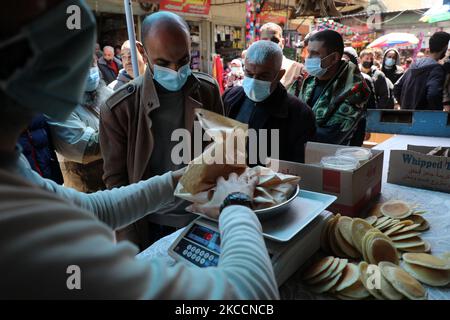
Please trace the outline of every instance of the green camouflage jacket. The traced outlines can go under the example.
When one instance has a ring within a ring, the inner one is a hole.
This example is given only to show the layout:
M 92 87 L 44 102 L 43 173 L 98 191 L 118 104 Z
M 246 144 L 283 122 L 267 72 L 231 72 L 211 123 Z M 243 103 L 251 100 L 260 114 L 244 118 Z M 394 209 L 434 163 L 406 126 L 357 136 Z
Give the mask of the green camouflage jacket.
M 370 93 L 369 89 L 360 72 L 356 65 L 342 61 L 342 65 L 336 75 L 328 83 L 312 108 L 316 118 L 316 122 L 318 126 L 330 126 L 340 124 L 341 132 L 346 132 L 354 127 L 354 125 L 359 119 L 364 109 Z M 298 98 L 307 103 L 313 94 L 316 83 L 316 78 L 312 76 L 308 76 L 303 82 L 299 91 Z

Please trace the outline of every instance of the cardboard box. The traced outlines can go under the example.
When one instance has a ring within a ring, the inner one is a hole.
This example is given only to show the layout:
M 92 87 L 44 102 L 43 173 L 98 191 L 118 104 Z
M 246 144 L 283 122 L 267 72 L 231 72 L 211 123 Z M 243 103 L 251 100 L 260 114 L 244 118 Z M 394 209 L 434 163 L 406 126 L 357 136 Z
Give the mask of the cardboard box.
M 339 198 L 328 209 L 333 212 L 351 216 L 361 216 L 377 197 L 381 192 L 381 186 L 383 167 L 383 158 L 384 152 L 381 150 L 372 150 L 372 158 L 357 169 L 353 171 L 338 170 L 325 168 L 319 165 L 322 157 L 327 156 L 335 155 L 337 149 L 344 148 L 349 148 L 344 146 L 308 142 L 306 146 L 304 164 L 271 159 L 277 163 L 280 172 L 301 176 L 300 187 L 307 190 L 334 195 Z
M 388 176 L 387 181 L 390 183 L 445 192 L 450 193 L 450 157 L 436 156 L 427 155 L 427 153 L 436 148 L 431 146 L 420 146 L 408 145 L 406 150 L 391 150 L 390 155 Z M 445 148 L 450 148 L 450 146 L 441 146 Z

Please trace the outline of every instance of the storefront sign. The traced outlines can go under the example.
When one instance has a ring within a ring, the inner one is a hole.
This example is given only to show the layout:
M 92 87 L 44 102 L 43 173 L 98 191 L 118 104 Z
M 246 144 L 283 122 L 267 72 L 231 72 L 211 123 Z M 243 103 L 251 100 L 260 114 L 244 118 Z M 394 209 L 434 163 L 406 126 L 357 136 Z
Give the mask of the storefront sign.
M 160 3 L 160 11 L 170 11 L 175 12 L 195 14 L 202 15 L 208 15 L 210 8 L 211 4 L 211 0 L 162 0 Z

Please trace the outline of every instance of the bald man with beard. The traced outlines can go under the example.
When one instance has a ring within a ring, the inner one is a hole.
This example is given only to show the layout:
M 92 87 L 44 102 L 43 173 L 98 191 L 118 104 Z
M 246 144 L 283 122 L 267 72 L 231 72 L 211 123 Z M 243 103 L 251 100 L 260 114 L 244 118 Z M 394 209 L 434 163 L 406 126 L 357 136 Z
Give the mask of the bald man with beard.
M 108 188 L 123 186 L 159 175 L 171 170 L 179 169 L 181 165 L 174 164 L 171 158 L 172 148 L 180 142 L 170 140 L 174 130 L 182 128 L 193 132 L 194 116 L 194 108 L 205 108 L 220 114 L 224 112 L 217 82 L 208 74 L 190 71 L 190 40 L 189 27 L 183 19 L 174 13 L 166 12 L 158 12 L 149 16 L 143 21 L 142 32 L 142 42 L 148 65 L 146 72 L 117 91 L 101 108 L 100 133 L 100 141 L 104 162 L 104 182 Z M 181 227 L 193 219 L 186 214 L 181 203 L 179 208 L 174 209 L 173 214 L 156 215 L 151 222 L 144 219 L 117 233 L 118 240 L 126 239 L 134 242 L 142 249 L 148 247 L 151 243 L 174 229 L 160 226 Z

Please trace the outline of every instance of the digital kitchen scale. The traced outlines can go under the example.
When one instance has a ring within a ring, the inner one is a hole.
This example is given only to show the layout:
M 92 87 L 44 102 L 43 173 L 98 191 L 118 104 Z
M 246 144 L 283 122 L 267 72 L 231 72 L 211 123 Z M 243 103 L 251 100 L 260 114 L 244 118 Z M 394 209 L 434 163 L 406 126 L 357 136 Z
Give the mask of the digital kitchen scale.
M 323 211 L 336 200 L 336 196 L 301 190 L 299 196 L 294 200 L 286 211 L 272 218 L 262 221 L 263 233 L 279 287 L 313 254 L 320 248 L 320 234 L 327 220 L 331 217 L 331 213 Z M 218 229 L 217 222 L 203 218 L 198 218 L 185 228 L 169 248 L 169 255 L 177 260 L 192 264 L 198 267 L 204 267 L 217 266 L 220 258 L 220 233 Z

